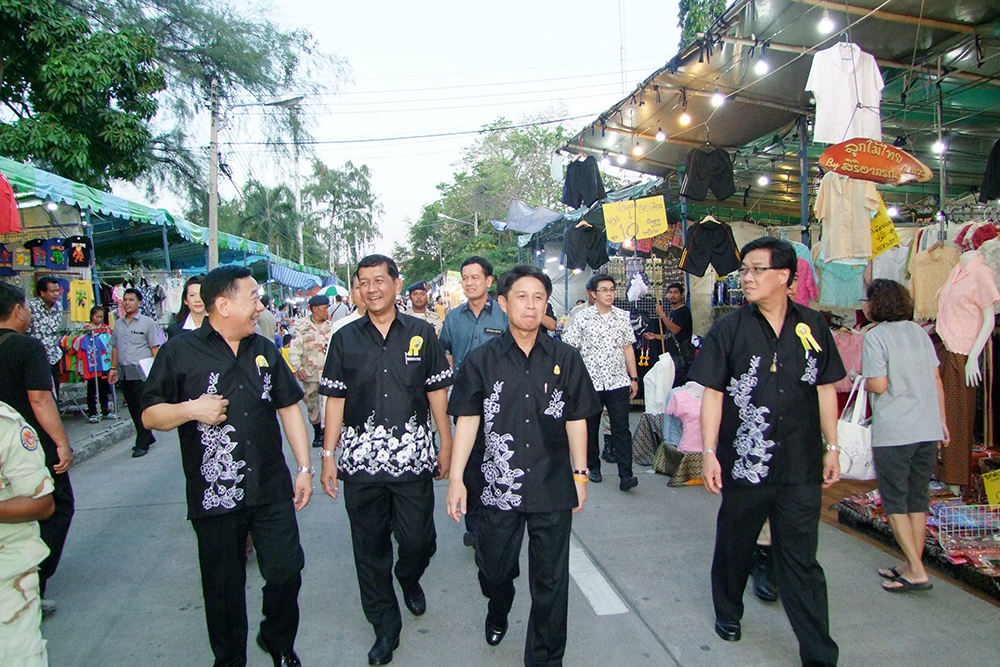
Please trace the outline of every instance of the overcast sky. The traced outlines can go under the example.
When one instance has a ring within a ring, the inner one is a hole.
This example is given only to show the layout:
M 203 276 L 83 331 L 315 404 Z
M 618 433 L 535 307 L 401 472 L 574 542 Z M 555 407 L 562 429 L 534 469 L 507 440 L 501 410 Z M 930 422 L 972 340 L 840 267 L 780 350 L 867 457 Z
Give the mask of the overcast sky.
M 526 114 L 545 112 L 552 118 L 581 116 L 564 124 L 571 132 L 589 123 L 601 112 L 623 97 L 618 2 L 591 0 L 509 0 L 503 3 L 455 2 L 427 0 L 416 2 L 344 2 L 318 3 L 314 0 L 273 0 L 271 16 L 287 27 L 309 29 L 325 50 L 348 60 L 354 78 L 337 93 L 304 100 L 302 108 L 317 142 L 369 140 L 476 130 L 500 116 L 516 121 Z M 384 238 L 375 248 L 385 253 L 405 238 L 407 221 L 419 218 L 421 207 L 437 198 L 436 185 L 450 179 L 463 147 L 474 141 L 474 134 L 449 137 L 315 145 L 315 155 L 329 165 L 338 167 L 348 160 L 371 167 L 374 188 L 385 210 L 379 224 Z M 623 0 L 625 66 L 625 91 L 629 91 L 678 51 L 677 1 Z M 234 124 L 219 136 L 223 158 L 232 168 L 239 185 L 251 174 L 265 182 L 292 181 L 292 159 L 278 164 L 259 147 L 240 144 L 251 140 Z M 220 181 L 220 196 L 229 199 L 237 194 L 232 184 Z

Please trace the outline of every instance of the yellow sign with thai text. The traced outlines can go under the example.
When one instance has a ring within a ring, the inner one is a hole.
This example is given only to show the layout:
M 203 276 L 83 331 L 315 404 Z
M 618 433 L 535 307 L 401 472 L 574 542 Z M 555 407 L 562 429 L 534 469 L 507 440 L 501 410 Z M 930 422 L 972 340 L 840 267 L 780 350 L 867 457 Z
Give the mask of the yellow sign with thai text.
M 1000 506 L 1000 470 L 983 473 L 982 477 L 988 504 L 995 507 Z
M 620 243 L 628 239 L 640 240 L 654 237 L 667 231 L 668 225 L 663 195 L 630 201 L 604 204 L 603 209 L 608 240 L 615 243 Z
M 876 214 L 871 221 L 872 245 L 872 256 L 874 257 L 894 246 L 899 245 L 900 238 L 891 218 L 888 213 L 884 203 L 879 194 L 880 204 Z

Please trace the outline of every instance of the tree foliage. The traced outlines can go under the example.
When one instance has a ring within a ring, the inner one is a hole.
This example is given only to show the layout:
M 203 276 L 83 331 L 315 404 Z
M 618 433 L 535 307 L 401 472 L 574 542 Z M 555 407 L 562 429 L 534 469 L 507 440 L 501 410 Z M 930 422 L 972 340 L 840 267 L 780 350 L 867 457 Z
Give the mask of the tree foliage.
M 726 0 L 680 0 L 678 9 L 679 13 L 678 25 L 682 30 L 679 48 L 684 49 L 696 39 L 697 33 L 706 31 L 714 22 L 720 16 L 724 13 L 727 5 Z
M 112 178 L 133 180 L 151 166 L 146 146 L 153 140 L 148 124 L 158 110 L 155 95 L 165 87 L 165 76 L 154 60 L 158 49 L 151 33 L 133 26 L 114 31 L 94 30 L 87 20 L 75 14 L 57 0 L 0 0 L 0 102 L 8 113 L 0 121 L 0 153 L 14 159 L 32 162 L 66 177 L 104 189 Z

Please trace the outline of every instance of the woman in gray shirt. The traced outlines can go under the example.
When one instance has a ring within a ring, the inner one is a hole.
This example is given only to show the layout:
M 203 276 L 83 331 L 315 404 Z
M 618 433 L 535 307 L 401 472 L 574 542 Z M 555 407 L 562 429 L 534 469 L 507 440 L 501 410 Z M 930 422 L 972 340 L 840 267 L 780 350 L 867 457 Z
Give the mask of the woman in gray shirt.
M 875 279 L 866 292 L 865 315 L 877 325 L 866 333 L 863 346 L 862 373 L 866 379 L 865 387 L 871 393 L 873 457 L 883 509 L 893 533 L 906 559 L 906 565 L 879 570 L 879 575 L 888 580 L 881 585 L 888 592 L 928 591 L 932 586 L 922 561 L 926 530 L 926 515 L 929 505 L 929 482 L 936 463 L 938 445 L 948 446 L 949 436 L 944 417 L 944 395 L 938 367 L 939 363 L 929 336 L 913 320 L 913 302 L 908 290 L 893 280 Z

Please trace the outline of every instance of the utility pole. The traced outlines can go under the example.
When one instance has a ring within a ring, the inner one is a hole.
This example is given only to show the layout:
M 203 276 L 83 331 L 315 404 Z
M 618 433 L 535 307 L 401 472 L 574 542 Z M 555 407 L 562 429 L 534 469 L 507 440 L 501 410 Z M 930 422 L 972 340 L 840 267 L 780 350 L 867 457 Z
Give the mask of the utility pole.
M 477 238 L 479 234 L 478 217 L 478 212 L 474 212 L 474 234 Z
M 218 182 L 219 154 L 218 141 L 219 117 L 218 80 L 214 77 L 211 83 L 210 100 L 211 122 L 210 147 L 208 219 L 209 233 L 209 244 L 208 269 L 212 270 L 218 267 L 219 262 L 218 239 Z
M 298 116 L 299 108 L 297 105 L 291 108 L 294 156 L 295 164 L 294 178 L 295 196 L 296 229 L 298 248 L 298 260 L 300 264 L 304 264 L 304 253 L 303 230 L 302 209 L 300 179 L 299 144 L 299 121 Z

